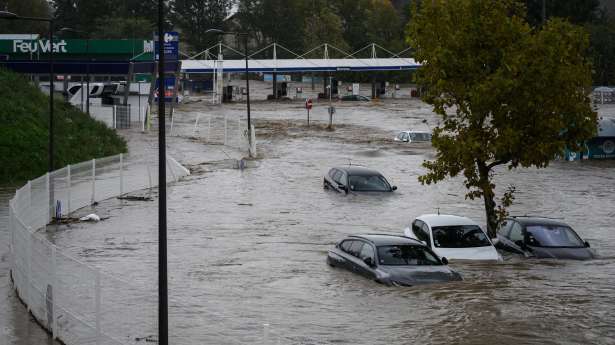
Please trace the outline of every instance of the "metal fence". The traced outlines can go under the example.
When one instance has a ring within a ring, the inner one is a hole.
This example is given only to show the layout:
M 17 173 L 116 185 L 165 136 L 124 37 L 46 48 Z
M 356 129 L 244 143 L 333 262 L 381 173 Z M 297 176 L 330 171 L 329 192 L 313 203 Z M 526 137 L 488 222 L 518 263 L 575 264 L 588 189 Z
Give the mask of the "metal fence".
M 155 294 L 150 294 L 106 274 L 78 259 L 64 253 L 48 240 L 44 230 L 54 217 L 67 216 L 73 211 L 100 201 L 127 193 L 154 187 L 157 183 L 157 166 L 124 159 L 123 154 L 63 167 L 29 182 L 17 191 L 13 199 L 9 203 L 9 217 L 11 276 L 18 295 L 38 322 L 56 338 L 67 344 L 132 344 L 148 336 L 157 334 L 157 300 Z M 190 173 L 173 158 L 167 157 L 167 182 L 173 182 Z M 126 317 L 118 318 L 120 314 Z
M 123 129 L 135 127 L 139 128 L 143 130 L 145 127 L 145 122 L 147 111 L 147 105 L 141 106 L 142 107 L 129 105 L 90 105 L 90 116 L 95 119 L 104 123 L 110 128 L 117 129 Z
M 197 138 L 209 144 L 219 144 L 235 148 L 244 151 L 248 151 L 249 147 L 247 124 L 247 120 L 244 116 L 234 115 L 198 114 L 197 113 L 191 133 L 184 134 Z M 176 130 L 180 133 L 180 129 L 175 126 Z

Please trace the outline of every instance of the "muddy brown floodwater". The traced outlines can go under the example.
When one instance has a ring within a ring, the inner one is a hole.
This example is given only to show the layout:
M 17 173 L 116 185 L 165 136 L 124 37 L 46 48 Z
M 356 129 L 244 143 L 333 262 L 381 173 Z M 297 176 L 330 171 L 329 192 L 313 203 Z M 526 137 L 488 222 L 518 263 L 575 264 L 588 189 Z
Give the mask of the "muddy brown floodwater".
M 326 266 L 326 251 L 346 234 L 372 232 L 402 233 L 404 227 L 416 216 L 437 211 L 468 216 L 484 224 L 483 204 L 465 200 L 461 180 L 455 178 L 433 186 L 420 186 L 416 177 L 424 172 L 421 162 L 434 156 L 430 146 L 392 143 L 396 129 L 424 129 L 423 118 L 431 126 L 438 122 L 427 106 L 416 101 L 400 100 L 373 104 L 338 104 L 336 123 L 341 124 L 332 132 L 303 126 L 304 112 L 299 104 L 254 103 L 253 114 L 260 134 L 259 149 L 262 157 L 243 171 L 212 163 L 169 189 L 169 293 L 171 297 L 170 333 L 172 343 L 193 344 L 518 344 L 615 344 L 615 232 L 612 225 L 615 214 L 615 162 L 555 162 L 546 169 L 499 170 L 495 179 L 500 191 L 508 184 L 517 185 L 517 198 L 510 212 L 562 218 L 596 249 L 601 258 L 590 261 L 531 260 L 507 255 L 503 263 L 473 263 L 451 262 L 451 266 L 463 274 L 463 282 L 405 288 L 384 286 L 344 271 Z M 156 279 L 157 202 L 126 202 L 121 208 L 118 200 L 102 202 L 95 211 L 111 218 L 95 225 L 77 225 L 57 231 L 52 237 L 59 247 L 89 262 L 149 289 L 155 289 Z M 380 170 L 399 190 L 389 195 L 340 195 L 322 189 L 322 177 L 329 167 L 350 162 Z M 235 114 L 244 112 L 241 104 L 219 107 L 194 104 L 179 110 L 176 126 L 190 125 L 189 114 L 213 112 Z M 324 106 L 317 104 L 312 117 L 321 124 L 327 119 Z M 181 152 L 181 140 L 171 149 Z

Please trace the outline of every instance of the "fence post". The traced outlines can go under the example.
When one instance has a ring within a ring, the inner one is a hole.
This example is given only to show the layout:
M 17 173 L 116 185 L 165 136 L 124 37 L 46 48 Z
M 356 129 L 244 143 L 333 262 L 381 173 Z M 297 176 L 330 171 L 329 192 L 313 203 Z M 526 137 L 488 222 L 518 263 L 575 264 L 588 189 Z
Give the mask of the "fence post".
M 96 321 L 96 344 L 98 345 L 102 343 L 101 334 L 101 299 L 100 274 L 99 270 L 95 270 L 95 300 L 96 305 L 95 309 Z
M 121 152 L 119 156 L 120 160 L 119 162 L 120 166 L 119 168 L 120 186 L 120 195 L 121 197 L 124 193 L 123 192 L 123 155 Z
M 224 144 L 226 147 L 227 143 L 227 116 L 225 113 L 224 118 Z
M 251 125 L 249 136 L 250 134 L 250 141 L 251 145 L 250 146 L 249 151 L 252 156 L 252 157 L 256 157 L 256 144 L 255 129 L 254 125 Z
M 147 167 L 148 177 L 148 190 L 149 188 L 151 192 L 152 184 L 152 179 L 151 172 L 149 164 L 147 164 L 146 167 Z
M 91 200 L 91 204 L 94 204 L 95 200 L 95 187 L 96 169 L 96 159 L 93 159 L 92 162 L 92 173 L 91 178 L 92 176 L 91 183 L 92 191 Z
M 29 180 L 27 184 L 28 196 L 28 205 L 29 209 L 31 209 L 32 203 L 32 194 L 31 185 L 31 181 Z
M 47 205 L 46 209 L 47 209 L 45 224 L 45 225 L 51 221 L 51 213 L 50 209 L 51 209 L 53 203 L 51 191 L 50 186 L 50 179 L 49 172 L 47 172 L 45 176 L 46 180 L 46 187 Z
M 25 302 L 26 302 L 28 313 L 31 309 L 31 261 L 32 243 L 31 245 L 32 239 L 32 232 L 30 227 L 28 227 L 27 230 L 27 275 L 26 279 L 27 283 L 26 290 L 26 294 L 27 298 Z
M 71 167 L 70 163 L 67 167 L 67 203 L 66 216 L 70 215 L 71 209 L 71 194 L 72 184 L 71 171 Z
M 112 125 L 113 129 L 117 129 L 116 120 L 116 105 L 113 105 L 112 110 Z
M 52 327 L 52 339 L 57 339 L 58 335 L 57 328 L 57 323 L 59 300 L 58 302 L 59 297 L 59 293 L 60 289 L 58 287 L 57 268 L 56 249 L 56 245 L 51 245 L 52 255 L 52 290 L 53 294 L 52 295 L 52 313 L 53 325 L 49 325 Z

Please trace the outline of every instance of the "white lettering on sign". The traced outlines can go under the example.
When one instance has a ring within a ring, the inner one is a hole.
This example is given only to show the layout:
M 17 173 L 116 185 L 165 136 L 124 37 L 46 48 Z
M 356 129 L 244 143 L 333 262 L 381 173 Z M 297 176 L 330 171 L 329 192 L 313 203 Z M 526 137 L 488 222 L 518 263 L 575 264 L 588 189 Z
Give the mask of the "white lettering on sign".
M 39 52 L 46 53 L 50 51 L 50 47 L 51 45 L 49 41 L 45 41 L 41 40 L 37 41 L 30 41 L 26 42 L 22 40 L 13 40 L 13 53 L 35 53 Z M 53 43 L 53 53 L 68 53 L 66 48 L 67 44 L 65 40 L 61 40 L 63 41 Z
M 149 41 L 145 40 L 144 42 L 143 40 L 143 52 L 149 53 L 154 51 L 154 42 L 150 40 Z

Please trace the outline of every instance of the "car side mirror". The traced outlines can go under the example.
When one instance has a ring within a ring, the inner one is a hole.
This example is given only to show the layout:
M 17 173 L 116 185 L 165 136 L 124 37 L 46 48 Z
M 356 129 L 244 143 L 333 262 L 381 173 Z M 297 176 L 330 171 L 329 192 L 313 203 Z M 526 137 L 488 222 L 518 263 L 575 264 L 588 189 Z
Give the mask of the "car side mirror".
M 584 243 L 586 248 L 590 248 L 590 246 L 589 242 L 585 241 Z
M 442 257 L 441 260 L 444 265 L 448 265 L 449 262 L 447 258 L 446 257 Z
M 397 186 L 392 186 L 391 189 L 393 191 L 397 190 Z
M 374 267 L 375 265 L 372 258 L 371 257 L 367 257 L 363 259 L 364 263 L 368 266 L 370 267 Z

